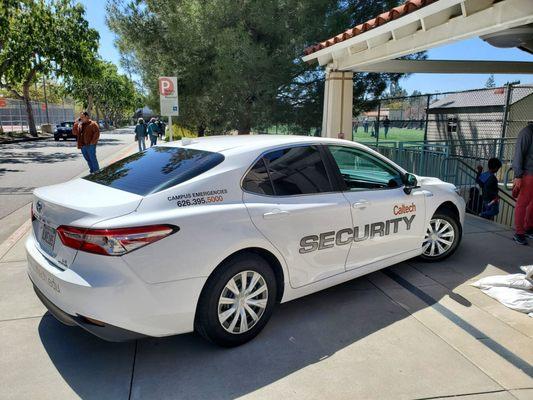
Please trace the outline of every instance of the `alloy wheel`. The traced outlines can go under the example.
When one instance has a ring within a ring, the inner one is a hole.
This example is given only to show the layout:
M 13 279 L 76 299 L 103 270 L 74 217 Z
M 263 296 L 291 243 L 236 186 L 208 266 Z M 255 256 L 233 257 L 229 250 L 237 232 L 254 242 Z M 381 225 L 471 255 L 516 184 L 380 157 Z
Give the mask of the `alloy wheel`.
M 438 257 L 449 251 L 453 246 L 455 238 L 455 230 L 451 223 L 442 218 L 435 218 L 431 220 L 427 229 L 423 244 L 423 254 L 427 257 Z
M 241 334 L 250 330 L 261 318 L 267 306 L 268 298 L 268 286 L 263 276 L 255 271 L 248 270 L 240 272 L 232 277 L 226 284 L 223 289 L 219 298 L 218 305 L 218 319 L 223 328 L 228 332 L 234 334 Z

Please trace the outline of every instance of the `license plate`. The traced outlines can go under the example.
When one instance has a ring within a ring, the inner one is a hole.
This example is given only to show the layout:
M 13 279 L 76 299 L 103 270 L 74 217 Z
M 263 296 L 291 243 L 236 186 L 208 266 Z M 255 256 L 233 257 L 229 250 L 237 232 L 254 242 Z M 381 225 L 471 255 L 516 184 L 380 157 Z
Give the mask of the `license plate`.
M 50 251 L 54 249 L 56 233 L 56 230 L 46 225 L 43 226 L 42 237 L 42 241 L 50 247 Z

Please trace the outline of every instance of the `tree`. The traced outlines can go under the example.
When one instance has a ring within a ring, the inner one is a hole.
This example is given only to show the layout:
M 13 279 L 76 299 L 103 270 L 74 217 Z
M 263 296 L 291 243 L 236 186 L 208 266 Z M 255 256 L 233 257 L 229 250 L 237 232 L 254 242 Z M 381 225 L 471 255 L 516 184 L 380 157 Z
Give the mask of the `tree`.
M 0 44 L 0 87 L 6 89 L 17 98 L 24 101 L 29 123 L 29 128 L 31 136 L 37 136 L 37 132 L 32 109 L 30 88 L 40 75 L 60 77 L 83 76 L 90 72 L 98 45 L 99 36 L 97 32 L 89 27 L 88 23 L 84 18 L 84 8 L 79 4 L 72 5 L 71 0 L 35 0 L 33 1 L 11 1 L 17 7 L 12 7 L 8 16 L 4 19 L 3 34 Z
M 68 80 L 68 91 L 73 97 L 83 104 L 86 110 L 91 114 L 95 109 L 97 113 L 103 112 L 104 120 L 107 128 L 111 120 L 115 125 L 120 121 L 132 115 L 135 108 L 141 104 L 140 95 L 136 89 L 134 83 L 127 77 L 118 73 L 117 68 L 114 64 L 97 59 L 93 65 L 92 74 L 88 76 L 82 76 Z
M 485 84 L 485 87 L 488 88 L 492 88 L 496 87 L 495 78 L 494 79 L 494 74 L 491 74 L 488 78 Z
M 131 64 L 136 68 L 150 92 L 151 106 L 157 106 L 157 76 L 177 74 L 179 83 L 181 121 L 187 126 L 199 131 L 216 132 L 237 129 L 239 133 L 249 133 L 252 127 L 267 126 L 273 123 L 296 124 L 303 128 L 320 126 L 324 73 L 322 68 L 304 63 L 301 59 L 305 47 L 321 39 L 330 37 L 397 5 L 399 0 L 375 0 L 362 2 L 357 0 L 262 0 L 129 0 L 111 0 L 108 4 L 108 25 L 118 36 L 119 50 L 133 56 L 134 60 Z M 390 82 L 397 82 L 401 74 L 369 74 L 357 74 L 354 80 L 355 98 L 377 97 L 385 90 Z M 355 107 L 367 107 L 369 101 L 365 101 Z

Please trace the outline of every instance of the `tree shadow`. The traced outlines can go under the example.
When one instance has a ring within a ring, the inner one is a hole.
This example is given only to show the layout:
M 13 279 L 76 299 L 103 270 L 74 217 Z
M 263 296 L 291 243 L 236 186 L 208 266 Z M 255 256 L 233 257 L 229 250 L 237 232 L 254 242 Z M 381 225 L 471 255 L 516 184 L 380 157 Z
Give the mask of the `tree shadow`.
M 1 195 L 5 194 L 14 195 L 23 195 L 32 194 L 35 187 L 0 187 L 0 193 Z
M 48 140 L 33 141 L 5 144 L 0 144 L 0 149 L 2 149 L 2 152 L 6 150 L 22 150 L 26 151 L 35 149 L 52 148 L 76 148 L 77 144 L 76 140 L 72 139 L 56 141 L 53 139 L 46 139 Z M 101 137 L 98 143 L 100 145 L 121 145 L 125 141 L 114 138 Z
M 18 164 L 41 163 L 45 164 L 63 162 L 76 159 L 82 156 L 78 153 L 62 153 L 58 152 L 50 153 L 45 153 L 37 151 L 24 152 L 26 153 L 11 151 L 2 151 L 0 158 L 0 164 Z
M 21 170 L 5 168 L 0 168 L 0 176 L 1 176 L 7 173 L 12 173 L 21 172 Z M 1 164 L 1 159 L 0 162 Z
M 0 146 L 0 164 L 19 164 L 42 163 L 46 164 L 51 163 L 58 163 L 66 161 L 74 160 L 81 157 L 81 152 L 76 149 L 77 145 L 76 141 L 60 141 L 56 142 L 51 139 L 46 141 L 22 142 L 24 143 L 3 145 Z M 110 138 L 104 138 L 99 141 L 99 146 L 115 146 L 124 145 L 124 142 L 118 139 Z M 42 149 L 64 149 L 66 148 L 73 149 L 73 152 L 64 152 L 58 151 L 50 153 L 46 153 L 42 151 L 36 151 Z
M 231 399 L 251 393 L 298 371 L 326 360 L 345 348 L 357 344 L 364 347 L 363 340 L 448 296 L 466 308 L 471 305 L 468 299 L 454 292 L 457 287 L 485 272 L 490 264 L 510 273 L 515 273 L 520 265 L 531 263 L 532 250 L 513 246 L 512 241 L 483 230 L 483 224 L 479 223 L 470 230 L 480 229 L 479 233 L 466 234 L 464 242 L 455 255 L 440 264 L 426 264 L 415 260 L 399 264 L 291 302 L 279 305 L 263 332 L 254 340 L 238 348 L 222 349 L 205 341 L 194 333 L 165 338 L 148 338 L 137 342 L 131 398 L 156 399 L 185 398 L 190 399 Z M 56 322 L 47 321 L 43 318 L 39 330 L 41 341 L 58 371 L 77 394 L 84 399 L 101 399 L 98 376 L 93 373 L 95 369 L 114 375 L 114 365 L 120 362 L 131 362 L 131 354 L 123 352 L 125 344 L 112 344 L 99 341 L 77 328 L 65 327 Z M 386 372 L 377 372 L 381 379 L 375 393 L 383 386 L 394 387 L 402 377 L 393 366 L 401 354 L 416 354 L 418 365 L 426 365 L 424 379 L 435 379 L 439 385 L 452 385 L 462 380 L 454 366 L 433 368 L 440 356 L 433 351 L 420 352 L 419 332 L 406 331 L 403 337 L 381 341 L 379 349 L 367 350 L 351 362 L 355 381 L 358 369 L 386 368 Z M 408 305 L 409 312 L 389 295 L 388 290 L 403 290 L 388 276 L 400 276 L 417 286 L 418 290 L 433 289 L 424 301 L 414 301 Z M 320 379 L 339 379 L 334 372 L 325 367 Z M 491 240 L 501 240 L 501 246 L 486 246 L 489 235 Z M 88 357 L 96 361 L 75 363 Z M 413 378 L 414 386 L 420 380 Z

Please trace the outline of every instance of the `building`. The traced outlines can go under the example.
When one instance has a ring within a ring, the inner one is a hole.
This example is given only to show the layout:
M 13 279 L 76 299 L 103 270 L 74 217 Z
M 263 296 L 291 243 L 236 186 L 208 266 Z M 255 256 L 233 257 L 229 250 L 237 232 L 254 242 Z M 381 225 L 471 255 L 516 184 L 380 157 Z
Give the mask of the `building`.
M 493 88 L 459 92 L 448 94 L 430 104 L 428 111 L 428 127 L 427 140 L 478 139 L 487 139 L 504 137 L 511 138 L 516 137 L 519 131 L 526 125 L 528 121 L 533 120 L 533 85 L 517 85 L 510 88 Z M 506 103 L 508 107 L 508 112 L 506 117 Z

